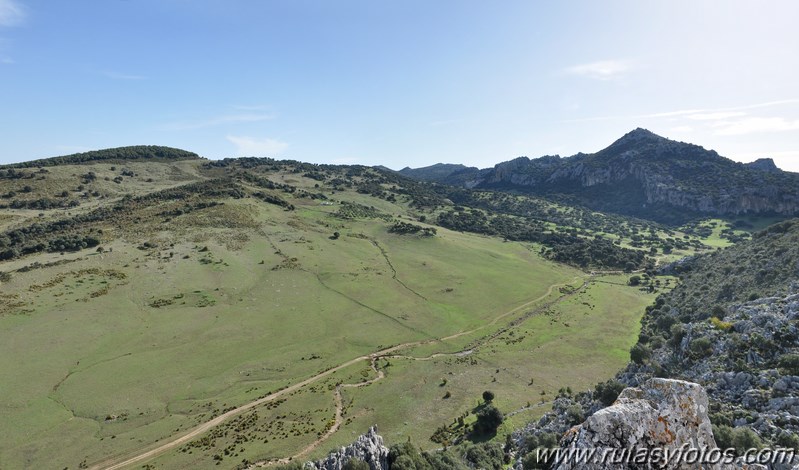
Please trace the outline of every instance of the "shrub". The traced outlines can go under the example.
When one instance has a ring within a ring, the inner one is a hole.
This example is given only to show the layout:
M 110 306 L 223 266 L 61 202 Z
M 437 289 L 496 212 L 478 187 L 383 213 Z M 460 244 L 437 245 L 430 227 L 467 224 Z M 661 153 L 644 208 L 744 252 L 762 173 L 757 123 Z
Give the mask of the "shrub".
M 527 454 L 522 461 L 523 467 L 526 470 L 549 468 L 548 462 L 538 460 L 536 453 L 536 449 L 555 449 L 558 445 L 558 436 L 553 433 L 543 433 L 537 436 L 528 436 L 526 439 Z
M 763 442 L 756 432 L 747 427 L 739 427 L 735 428 L 724 425 L 715 426 L 714 424 L 713 429 L 714 437 L 718 446 L 722 449 L 731 448 L 735 448 L 737 455 L 741 456 L 749 449 L 763 447 Z
M 682 341 L 686 334 L 684 326 L 681 324 L 675 324 L 670 327 L 671 338 L 669 339 L 669 343 L 675 351 L 680 347 Z
M 733 325 L 732 323 L 723 321 L 719 318 L 715 316 L 710 318 L 710 323 L 716 328 L 723 331 L 728 331 L 732 329 Z
M 499 426 L 503 423 L 504 417 L 500 410 L 494 406 L 489 404 L 479 411 L 477 413 L 477 420 L 474 426 L 475 433 L 479 435 L 491 435 L 495 434 Z
M 370 470 L 370 465 L 363 460 L 355 458 L 351 458 L 342 466 L 342 470 Z
M 712 428 L 715 440 L 719 448 L 724 449 L 733 447 L 733 433 L 734 429 L 730 426 L 724 425 L 713 425 Z
M 612 405 L 618 397 L 618 396 L 625 387 L 622 383 L 614 379 L 596 385 L 595 390 L 596 397 L 603 405 L 608 406 Z
M 637 364 L 642 364 L 651 357 L 651 350 L 645 345 L 639 343 L 634 346 L 633 347 L 630 352 L 630 356 L 631 360 Z
M 694 358 L 699 359 L 707 357 L 713 353 L 713 345 L 710 339 L 703 337 L 692 340 L 689 346 L 690 353 Z
M 504 461 L 505 455 L 501 445 L 497 443 L 490 443 L 488 442 L 468 447 L 465 453 L 465 459 L 475 468 L 490 470 L 501 470 L 504 466 Z
M 431 467 L 420 453 L 413 445 L 410 441 L 401 444 L 392 446 L 390 450 L 388 459 L 389 467 L 393 470 L 426 470 Z
M 570 425 L 575 425 L 579 424 L 583 422 L 585 418 L 582 407 L 578 404 L 574 404 L 569 406 L 566 410 L 566 415 L 568 419 Z
M 782 356 L 779 360 L 779 366 L 785 370 L 788 374 L 793 375 L 799 375 L 799 354 L 789 354 Z
M 733 443 L 732 447 L 734 447 L 740 456 L 749 449 L 754 448 L 763 448 L 763 443 L 759 436 L 751 429 L 747 427 L 734 428 L 733 435 Z
M 778 435 L 775 441 L 776 444 L 781 447 L 799 450 L 799 435 L 786 431 L 784 431 Z

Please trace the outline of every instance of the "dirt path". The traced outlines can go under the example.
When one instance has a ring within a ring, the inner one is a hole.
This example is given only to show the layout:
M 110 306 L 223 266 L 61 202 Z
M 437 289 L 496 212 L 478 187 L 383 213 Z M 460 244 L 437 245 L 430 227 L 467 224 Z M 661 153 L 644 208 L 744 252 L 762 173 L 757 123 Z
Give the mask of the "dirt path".
M 425 296 L 407 286 L 405 283 L 398 278 L 398 273 L 390 259 L 386 250 L 374 239 L 370 238 L 371 243 L 379 250 L 382 256 L 385 260 L 388 266 L 392 272 L 392 279 L 398 283 L 404 288 L 410 292 L 426 301 L 428 300 Z
M 341 388 L 354 388 L 366 386 L 376 382 L 385 377 L 384 371 L 376 367 L 376 360 L 380 358 L 390 358 L 407 359 L 417 361 L 425 361 L 440 357 L 453 356 L 465 356 L 471 354 L 474 350 L 470 348 L 465 350 L 447 353 L 435 353 L 425 357 L 418 357 L 386 353 L 382 354 L 376 353 L 370 357 L 370 367 L 377 373 L 377 377 L 368 381 L 355 384 L 346 384 L 338 385 L 335 390 L 335 398 L 336 408 L 334 424 L 327 432 L 297 454 L 277 460 L 265 460 L 254 463 L 248 468 L 259 467 L 264 467 L 281 464 L 286 464 L 296 459 L 300 459 L 307 455 L 334 434 L 341 425 L 343 418 L 343 402 L 341 394 Z M 473 333 L 481 329 L 495 324 L 501 319 L 526 308 L 550 296 L 555 288 L 564 286 L 564 284 L 553 284 L 548 289 L 546 293 L 539 297 L 522 305 L 502 314 L 486 325 L 445 337 L 440 340 L 434 340 L 420 341 L 419 345 L 442 341 Z M 584 281 L 581 287 L 559 297 L 523 317 L 513 323 L 517 324 L 532 315 L 579 292 L 586 286 L 588 281 Z M 507 416 L 511 416 L 526 410 L 546 406 L 552 402 L 547 401 L 517 410 Z M 498 332 L 481 339 L 481 343 L 486 343 L 507 329 L 503 328 Z M 579 279 L 575 277 L 572 281 Z
M 295 459 L 299 459 L 307 455 L 334 434 L 340 427 L 343 422 L 343 413 L 344 409 L 343 398 L 341 392 L 341 388 L 357 388 L 366 386 L 376 382 L 384 378 L 385 374 L 383 370 L 377 368 L 376 364 L 377 356 L 370 357 L 370 366 L 376 372 L 377 376 L 370 380 L 353 384 L 340 384 L 335 388 L 334 397 L 336 409 L 334 423 L 325 433 L 298 453 L 290 457 L 274 460 L 259 461 L 251 465 L 250 468 L 257 467 L 262 467 L 288 463 Z
M 440 341 L 444 341 L 457 338 L 458 337 L 474 333 L 480 330 L 494 325 L 504 318 L 528 307 L 550 296 L 555 288 L 565 287 L 568 283 L 559 283 L 550 285 L 546 293 L 513 309 L 494 318 L 491 322 L 471 330 L 458 333 L 445 337 L 441 338 Z M 575 277 L 569 282 L 573 282 L 581 278 L 579 277 Z
M 269 402 L 298 390 L 305 386 L 345 368 L 365 360 L 371 360 L 381 354 L 388 354 L 397 350 L 417 345 L 423 342 L 405 343 L 384 349 L 373 354 L 360 356 L 308 378 L 295 384 L 254 401 L 233 409 L 216 417 L 196 427 L 186 434 L 168 441 L 154 448 L 137 455 L 116 463 L 110 460 L 93 465 L 89 470 L 116 470 L 154 457 L 162 453 L 175 448 L 199 436 L 227 420 L 265 403 Z
M 345 384 L 336 388 L 336 416 L 334 425 L 322 436 L 292 458 L 300 457 L 309 453 L 336 431 L 341 425 L 343 405 L 340 393 L 340 387 L 359 387 L 368 385 L 383 378 L 384 374 L 376 368 L 375 362 L 378 358 L 388 356 L 397 351 L 408 348 L 445 341 L 464 336 L 494 325 L 501 320 L 548 297 L 555 288 L 562 287 L 567 284 L 559 283 L 550 285 L 546 293 L 496 317 L 490 322 L 479 327 L 438 339 L 430 339 L 404 343 L 386 348 L 370 354 L 360 356 L 345 362 L 271 394 L 228 411 L 196 427 L 184 434 L 161 443 L 152 448 L 134 456 L 126 458 L 114 458 L 92 465 L 88 470 L 116 470 L 151 459 L 165 452 L 176 448 L 200 436 L 206 432 L 228 420 L 249 410 L 289 394 L 332 374 L 364 360 L 369 360 L 373 368 L 378 372 L 378 376 L 370 381 L 357 384 Z M 259 462 L 259 467 L 277 462 Z

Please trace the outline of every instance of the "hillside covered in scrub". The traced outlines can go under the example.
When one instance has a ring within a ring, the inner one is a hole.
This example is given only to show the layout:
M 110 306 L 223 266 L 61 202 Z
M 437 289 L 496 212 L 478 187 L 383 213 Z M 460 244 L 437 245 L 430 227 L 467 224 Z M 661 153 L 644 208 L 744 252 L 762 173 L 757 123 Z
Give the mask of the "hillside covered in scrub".
M 750 214 L 794 216 L 799 212 L 799 174 L 779 170 L 769 159 L 762 159 L 751 164 L 738 163 L 697 145 L 667 139 L 639 127 L 621 137 L 605 149 L 589 154 L 580 153 L 570 157 L 548 156 L 532 159 L 521 157 L 482 170 L 455 165 L 438 165 L 416 169 L 404 168 L 400 173 L 413 178 L 471 188 L 500 190 L 544 196 L 602 211 L 627 215 L 679 225 L 693 218 L 705 216 L 731 216 Z
M 705 350 L 696 333 L 717 327 L 735 341 L 731 303 L 774 294 L 786 296 L 796 246 L 779 240 L 796 232 L 792 221 L 757 230 L 781 219 L 748 215 L 724 219 L 695 219 L 681 226 L 599 211 L 555 197 L 452 186 L 411 179 L 384 168 L 349 165 L 320 165 L 266 158 L 208 160 L 181 150 L 140 146 L 47 159 L 0 168 L 0 367 L 5 408 L 0 411 L 0 467 L 42 464 L 95 469 L 142 464 L 151 468 L 235 468 L 319 459 L 376 424 L 386 441 L 386 461 L 396 468 L 499 468 L 534 445 L 554 445 L 560 428 L 554 424 L 534 438 L 514 439 L 514 432 L 551 409 L 570 412 L 569 423 L 588 414 L 594 406 L 573 394 L 599 384 L 601 400 L 612 400 L 620 386 L 610 379 L 634 357 L 628 377 L 680 373 Z M 757 356 L 769 367 L 788 367 L 780 348 Z M 736 426 L 743 415 L 719 410 L 718 426 Z M 72 436 L 69 445 L 51 444 L 65 434 Z M 672 359 L 676 339 L 686 352 Z
M 671 287 L 671 278 L 640 272 L 641 285 L 629 286 L 620 272 L 654 266 L 657 258 L 712 250 L 714 244 L 730 242 L 718 230 L 678 232 L 646 221 L 601 214 L 547 200 L 486 192 L 470 195 L 459 189 L 415 181 L 381 168 L 314 164 L 266 158 L 206 160 L 187 152 L 139 146 L 43 160 L 0 169 L 0 373 L 9 379 L 0 384 L 4 406 L 0 412 L 0 467 L 100 468 L 141 465 L 157 468 L 230 468 L 322 457 L 330 447 L 344 444 L 376 423 L 391 445 L 412 439 L 408 460 L 441 446 L 465 442 L 451 457 L 480 463 L 501 456 L 508 430 L 547 407 L 563 380 L 581 389 L 608 377 L 625 364 L 643 309 L 659 290 Z M 529 356 L 564 358 L 529 371 Z M 586 364 L 563 377 L 564 360 Z M 602 338 L 595 351 L 579 346 L 597 335 Z M 69 435 L 69 443 L 52 444 Z
M 527 469 L 537 467 L 532 451 L 544 440 L 551 444 L 552 436 L 557 436 L 613 401 L 624 386 L 638 386 L 650 377 L 665 377 L 697 382 L 705 387 L 710 399 L 709 415 L 716 441 L 721 448 L 736 447 L 741 453 L 751 447 L 799 447 L 799 421 L 795 405 L 799 399 L 799 301 L 799 220 L 793 219 L 772 226 L 753 235 L 752 239 L 721 251 L 689 258 L 661 269 L 679 276 L 680 282 L 674 289 L 657 297 L 654 304 L 646 308 L 638 341 L 631 351 L 631 363 L 612 380 L 598 385 L 592 391 L 574 394 L 564 393 L 555 402 L 553 412 L 515 434 L 515 441 Z

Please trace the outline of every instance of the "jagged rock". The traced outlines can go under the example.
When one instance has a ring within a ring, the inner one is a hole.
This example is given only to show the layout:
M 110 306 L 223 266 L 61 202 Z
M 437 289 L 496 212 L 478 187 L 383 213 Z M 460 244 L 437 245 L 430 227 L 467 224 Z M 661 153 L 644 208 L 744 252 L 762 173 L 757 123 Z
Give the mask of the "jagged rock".
M 772 158 L 760 158 L 752 162 L 746 164 L 748 167 L 757 169 L 762 171 L 774 173 L 781 171 L 776 165 Z
M 716 448 L 708 415 L 708 396 L 700 385 L 684 381 L 654 378 L 646 382 L 639 388 L 626 388 L 614 404 L 595 413 L 582 424 L 569 430 L 560 442 L 564 448 L 667 449 L 675 451 L 685 444 L 695 448 Z M 603 470 L 609 468 L 625 469 L 642 468 L 631 464 L 618 464 L 614 466 L 596 463 L 592 464 L 569 462 L 564 462 L 555 468 L 559 470 L 584 469 Z M 682 468 L 673 463 L 662 468 Z
M 340 470 L 349 460 L 354 458 L 362 460 L 369 464 L 371 470 L 388 470 L 388 461 L 389 449 L 384 445 L 382 436 L 378 434 L 377 427 L 373 426 L 364 434 L 358 437 L 355 442 L 349 445 L 331 453 L 323 459 L 313 462 L 307 463 L 305 467 L 309 469 L 324 470 Z

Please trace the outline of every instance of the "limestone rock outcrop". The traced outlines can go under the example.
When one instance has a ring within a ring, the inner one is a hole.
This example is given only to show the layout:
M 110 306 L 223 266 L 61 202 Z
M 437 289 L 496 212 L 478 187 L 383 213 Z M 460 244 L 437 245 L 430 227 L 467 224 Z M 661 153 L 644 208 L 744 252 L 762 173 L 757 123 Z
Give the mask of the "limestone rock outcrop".
M 582 424 L 569 430 L 562 440 L 562 447 L 570 448 L 617 449 L 658 449 L 675 451 L 685 445 L 698 449 L 704 448 L 713 449 L 717 447 L 713 437 L 711 424 L 708 415 L 708 398 L 704 389 L 698 384 L 677 380 L 655 378 L 649 380 L 637 388 L 626 388 L 614 404 L 595 413 Z M 561 470 L 582 469 L 643 468 L 632 464 L 562 462 L 556 469 Z M 661 468 L 683 468 L 677 463 L 671 463 Z M 717 465 L 703 468 L 722 468 Z
M 359 459 L 364 461 L 369 465 L 371 470 L 388 470 L 388 461 L 389 449 L 384 445 L 382 436 L 379 435 L 376 426 L 373 426 L 364 434 L 360 436 L 351 444 L 329 454 L 323 459 L 306 464 L 305 468 L 320 470 L 341 470 L 344 465 L 351 459 Z

